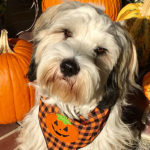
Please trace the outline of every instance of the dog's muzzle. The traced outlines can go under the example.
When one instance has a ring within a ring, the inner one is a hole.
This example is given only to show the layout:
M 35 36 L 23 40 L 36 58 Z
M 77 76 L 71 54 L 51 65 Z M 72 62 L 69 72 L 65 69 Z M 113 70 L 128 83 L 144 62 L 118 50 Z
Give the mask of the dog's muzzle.
M 70 76 L 77 75 L 80 70 L 80 68 L 78 64 L 75 59 L 65 59 L 61 62 L 60 67 L 61 73 L 65 76 L 72 77 Z

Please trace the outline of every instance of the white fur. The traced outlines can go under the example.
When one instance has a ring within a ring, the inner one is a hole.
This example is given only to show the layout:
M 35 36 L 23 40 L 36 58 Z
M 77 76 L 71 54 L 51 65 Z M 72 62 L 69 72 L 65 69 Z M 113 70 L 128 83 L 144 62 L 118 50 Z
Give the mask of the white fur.
M 116 69 L 116 77 L 114 82 L 117 83 L 120 90 L 119 96 L 116 103 L 112 108 L 108 119 L 103 129 L 93 142 L 82 149 L 85 150 L 123 150 L 127 149 L 127 146 L 132 146 L 133 142 L 138 138 L 133 137 L 133 133 L 130 129 L 130 125 L 124 124 L 121 119 L 122 111 L 121 107 L 126 103 L 126 95 L 130 84 L 133 87 L 138 87 L 134 79 L 137 69 L 137 63 L 136 52 L 130 39 L 127 34 L 118 24 L 113 22 L 105 15 L 103 13 L 101 9 L 90 4 L 83 4 L 76 2 L 70 2 L 50 8 L 40 17 L 35 26 L 34 33 L 34 40 L 38 42 L 34 56 L 35 61 L 37 65 L 36 104 L 34 107 L 24 120 L 22 129 L 18 141 L 21 144 L 15 149 L 28 150 L 45 150 L 47 149 L 45 141 L 39 125 L 38 117 L 39 101 L 39 96 L 45 96 L 50 98 L 44 102 L 50 104 L 56 104 L 60 109 L 62 113 L 73 119 L 78 119 L 80 115 L 81 115 L 88 119 L 88 113 L 94 109 L 103 98 L 106 93 L 105 88 L 109 76 L 116 65 L 120 62 Z M 68 58 L 74 58 L 80 67 L 80 71 L 77 75 L 70 77 L 64 77 L 60 70 L 60 65 L 63 60 Z M 94 53 L 94 49 L 100 47 L 107 49 L 105 54 L 98 56 Z M 63 29 L 67 29 L 72 32 L 73 36 L 67 39 L 64 39 Z

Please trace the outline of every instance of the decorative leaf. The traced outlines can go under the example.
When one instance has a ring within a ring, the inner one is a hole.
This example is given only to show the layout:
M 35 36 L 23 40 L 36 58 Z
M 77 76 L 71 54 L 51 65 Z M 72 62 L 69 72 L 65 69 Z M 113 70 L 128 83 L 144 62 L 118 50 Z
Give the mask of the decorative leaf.
M 58 114 L 57 115 L 57 119 L 61 121 L 63 121 L 63 122 L 66 126 L 67 124 L 71 125 L 71 123 L 66 116 L 65 116 Z

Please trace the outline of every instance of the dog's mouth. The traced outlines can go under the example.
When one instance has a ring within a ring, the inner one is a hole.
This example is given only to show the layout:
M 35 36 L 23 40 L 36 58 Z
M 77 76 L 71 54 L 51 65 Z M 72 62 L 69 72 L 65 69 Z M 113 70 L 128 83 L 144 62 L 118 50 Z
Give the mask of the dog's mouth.
M 58 99 L 68 103 L 73 102 L 78 105 L 81 104 L 82 104 L 89 100 L 92 94 L 94 93 L 90 92 L 94 90 L 92 88 L 93 86 L 92 81 L 88 72 L 89 71 L 84 70 L 80 68 L 80 72 L 76 74 L 71 76 L 67 76 L 61 72 L 59 65 L 59 63 L 56 65 L 55 63 L 48 67 L 50 68 L 45 68 L 45 70 L 43 70 L 41 75 L 39 76 L 38 80 L 41 86 L 43 86 L 44 90 L 46 87 L 46 92 L 50 95 L 56 97 L 58 97 Z M 87 80 L 89 84 L 88 83 L 85 87 L 86 82 Z
M 68 83 L 68 87 L 69 85 L 71 90 L 72 90 L 76 83 L 76 81 L 75 77 L 73 78 L 72 79 L 64 76 L 60 78 L 61 81 L 62 79 L 64 83 L 65 81 L 67 85 Z
M 66 135 L 62 134 L 55 130 L 54 126 L 52 124 L 52 127 L 55 133 L 60 136 L 67 137 L 70 135 Z

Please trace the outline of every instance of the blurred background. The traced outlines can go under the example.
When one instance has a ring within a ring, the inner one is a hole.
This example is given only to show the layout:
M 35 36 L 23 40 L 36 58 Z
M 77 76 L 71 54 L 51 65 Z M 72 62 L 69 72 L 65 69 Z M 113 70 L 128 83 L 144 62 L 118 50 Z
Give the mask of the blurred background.
M 30 28 L 34 22 L 34 21 L 41 13 L 41 0 L 0 0 L 0 30 L 5 28 L 8 32 L 9 33 L 9 37 L 17 37 L 17 34 L 21 32 L 29 29 L 30 32 Z M 129 3 L 135 2 L 135 0 L 123 0 L 122 3 L 122 7 L 128 4 Z
M 20 31 L 30 30 L 30 28 L 32 25 L 35 19 L 41 12 L 41 0 L 0 0 L 0 29 L 4 29 L 4 28 L 8 31 L 9 35 L 9 37 L 16 37 L 18 33 L 22 32 Z

